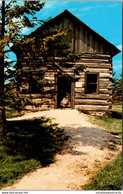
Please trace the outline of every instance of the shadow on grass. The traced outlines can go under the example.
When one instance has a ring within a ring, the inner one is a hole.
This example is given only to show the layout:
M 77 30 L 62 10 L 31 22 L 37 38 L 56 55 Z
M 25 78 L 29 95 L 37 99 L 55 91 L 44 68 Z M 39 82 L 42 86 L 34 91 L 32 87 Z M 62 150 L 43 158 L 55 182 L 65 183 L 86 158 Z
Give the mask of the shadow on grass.
M 55 154 L 61 150 L 69 138 L 66 134 L 65 135 L 64 129 L 58 128 L 58 124 L 52 124 L 50 119 L 47 119 L 43 117 L 40 119 L 29 120 L 13 121 L 7 121 L 7 135 L 4 143 L 7 148 L 7 153 L 13 155 L 19 154 L 23 155 L 26 159 L 35 159 L 39 161 L 40 161 L 41 165 L 45 166 L 53 162 L 54 162 L 54 160 Z

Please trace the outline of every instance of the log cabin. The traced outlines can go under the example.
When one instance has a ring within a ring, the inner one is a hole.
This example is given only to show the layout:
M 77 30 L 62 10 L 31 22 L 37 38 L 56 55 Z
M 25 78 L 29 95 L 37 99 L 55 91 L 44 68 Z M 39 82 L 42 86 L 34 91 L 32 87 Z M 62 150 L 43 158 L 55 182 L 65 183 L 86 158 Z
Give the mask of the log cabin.
M 29 37 L 38 37 L 42 33 L 47 31 L 51 29 L 67 29 L 68 31 L 67 41 L 69 42 L 70 48 L 71 53 L 76 53 L 81 52 L 81 58 L 75 62 L 75 66 L 80 65 L 85 65 L 86 67 L 83 71 L 79 73 L 79 77 L 78 81 L 71 81 L 63 75 L 59 75 L 58 72 L 51 70 L 46 71 L 46 66 L 39 68 L 38 72 L 44 67 L 44 76 L 46 80 L 50 83 L 55 83 L 52 86 L 55 92 L 50 95 L 43 96 L 37 92 L 33 90 L 32 98 L 33 102 L 41 104 L 41 109 L 50 109 L 65 108 L 80 109 L 84 111 L 103 113 L 111 110 L 112 106 L 112 78 L 113 74 L 112 65 L 112 58 L 120 52 L 116 47 L 101 36 L 81 21 L 67 10 L 66 10 L 54 18 L 50 20 L 30 34 Z M 21 52 L 20 48 L 13 47 L 13 50 L 16 54 L 19 66 L 21 63 L 21 68 L 28 68 L 27 57 L 23 56 L 23 51 Z M 64 69 L 68 75 L 71 75 L 76 78 L 78 77 L 75 73 L 75 68 L 68 68 L 70 67 Z M 69 101 L 65 106 L 61 106 L 61 102 L 65 96 L 67 92 L 69 95 Z M 26 92 L 21 90 L 21 95 L 29 96 L 28 84 L 26 87 Z M 33 107 L 27 106 L 28 109 Z M 47 87 L 43 90 L 47 90 Z

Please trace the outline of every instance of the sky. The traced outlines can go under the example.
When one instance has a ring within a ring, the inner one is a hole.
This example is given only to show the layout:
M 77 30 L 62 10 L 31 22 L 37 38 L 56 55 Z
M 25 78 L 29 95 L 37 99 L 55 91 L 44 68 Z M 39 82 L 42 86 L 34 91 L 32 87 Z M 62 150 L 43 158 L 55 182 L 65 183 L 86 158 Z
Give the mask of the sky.
M 37 18 L 40 19 L 44 19 L 44 20 L 50 17 L 52 17 L 52 18 L 56 16 L 62 12 L 67 9 L 69 11 L 87 25 L 107 40 L 114 45 L 120 50 L 122 50 L 122 1 L 52 1 L 48 0 L 50 1 L 46 1 L 45 5 L 42 10 L 36 14 Z M 123 73 L 122 72 L 122 52 L 113 57 L 113 67 L 115 73 L 116 71 L 115 77 L 120 78 L 119 74 Z M 24 29 L 23 32 L 24 34 L 28 34 L 35 30 L 38 27 L 31 29 Z M 18 1 L 18 4 L 22 4 L 22 1 Z

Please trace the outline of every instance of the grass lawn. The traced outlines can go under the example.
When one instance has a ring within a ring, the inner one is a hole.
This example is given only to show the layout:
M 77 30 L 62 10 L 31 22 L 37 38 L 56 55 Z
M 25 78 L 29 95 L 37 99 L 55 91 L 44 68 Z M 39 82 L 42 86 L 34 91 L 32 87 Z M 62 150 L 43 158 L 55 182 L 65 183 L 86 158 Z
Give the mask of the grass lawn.
M 8 154 L 7 151 L 4 146 L 0 146 L 0 189 L 4 186 L 10 185 L 14 183 L 17 179 L 21 178 L 21 177 L 29 172 L 33 171 L 35 169 L 40 167 L 40 161 L 39 161 L 35 159 L 28 159 L 20 154 L 12 155 L 14 154 Z
M 101 170 L 98 171 L 96 175 L 92 177 L 87 185 L 85 185 L 83 189 L 86 190 L 121 190 L 122 188 L 122 153 L 121 153 L 119 154 L 118 154 L 117 158 L 108 164 Z M 122 144 L 122 119 L 117 119 L 106 116 L 90 116 L 90 122 L 99 126 L 102 126 L 112 134 L 113 134 L 113 140 L 114 144 Z M 119 105 L 114 105 L 113 108 L 114 111 L 121 111 L 122 109 L 122 105 L 120 104 L 121 105 L 117 104 Z
M 96 175 L 93 177 L 92 178 L 88 184 L 82 189 L 87 190 L 122 190 L 122 153 L 120 153 L 115 160 L 114 160 L 108 164 L 103 168 L 101 169 L 103 170 L 98 171 Z
M 7 107 L 6 108 L 6 112 L 5 110 L 6 118 L 10 118 L 20 116 L 23 114 L 21 113 L 19 113 L 14 109 Z
M 115 111 L 122 112 L 122 103 L 117 104 L 113 105 L 112 106 L 112 110 Z
M 14 183 L 14 181 L 18 179 L 29 172 L 33 171 L 37 168 L 46 166 L 55 161 L 55 157 L 56 153 L 60 151 L 66 143 L 69 138 L 66 134 L 65 135 L 64 129 L 58 128 L 58 124 L 52 124 L 50 119 L 47 119 L 43 117 L 40 119 L 27 120 L 17 121 L 7 121 L 7 134 L 5 139 L 4 146 L 0 146 L 0 188 L 1 188 Z
M 111 133 L 115 135 L 121 139 L 122 137 L 122 119 L 119 119 L 111 118 L 107 116 L 97 116 L 91 117 L 90 115 L 90 122 L 92 123 L 103 127 Z

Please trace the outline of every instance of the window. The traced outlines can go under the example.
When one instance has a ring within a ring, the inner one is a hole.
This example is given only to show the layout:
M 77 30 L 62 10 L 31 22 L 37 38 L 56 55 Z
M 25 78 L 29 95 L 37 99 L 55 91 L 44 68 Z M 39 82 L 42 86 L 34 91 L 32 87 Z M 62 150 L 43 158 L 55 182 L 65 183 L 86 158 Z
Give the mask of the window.
M 98 93 L 98 74 L 94 74 L 88 73 L 86 75 L 86 92 L 87 94 L 91 94 Z

